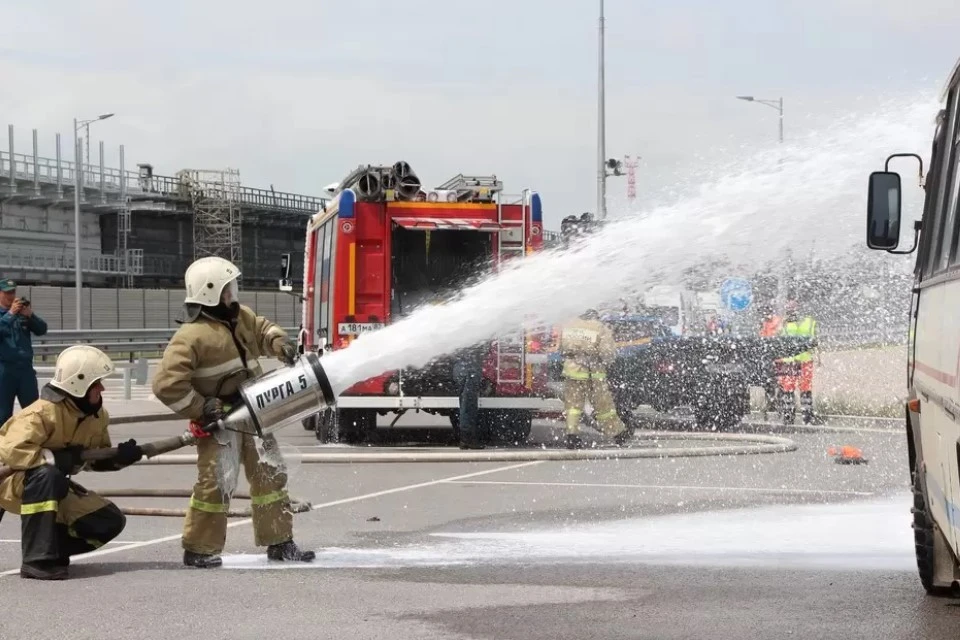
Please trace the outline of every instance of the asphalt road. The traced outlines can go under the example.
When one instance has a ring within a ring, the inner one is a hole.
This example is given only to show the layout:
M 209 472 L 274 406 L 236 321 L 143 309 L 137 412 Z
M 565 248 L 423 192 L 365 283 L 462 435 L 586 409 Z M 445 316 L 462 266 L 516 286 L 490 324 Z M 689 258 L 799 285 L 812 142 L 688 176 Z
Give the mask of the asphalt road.
M 913 565 L 903 436 L 893 423 L 861 423 L 841 433 L 802 432 L 789 435 L 800 447 L 792 453 L 724 457 L 528 463 L 292 464 L 291 493 L 314 503 L 314 510 L 295 519 L 296 540 L 319 551 L 314 565 L 279 569 L 269 566 L 253 544 L 248 521 L 232 520 L 223 569 L 203 571 L 181 567 L 180 518 L 132 517 L 117 543 L 75 561 L 70 582 L 41 583 L 19 579 L 19 520 L 8 514 L 0 524 L 0 565 L 3 602 L 1 637 L 62 636 L 74 639 L 151 638 L 495 638 L 499 639 L 616 638 L 956 638 L 960 615 L 956 602 L 924 596 Z M 190 466 L 146 466 L 81 479 L 89 488 L 154 487 L 188 489 L 193 482 Z M 825 453 L 832 443 L 861 446 L 870 464 L 858 466 L 835 465 Z M 115 433 L 144 440 L 172 434 L 181 424 L 163 423 L 118 426 Z M 313 435 L 291 427 L 280 436 L 289 452 L 319 450 Z M 117 498 L 119 504 L 183 508 L 186 500 Z M 541 426 L 534 437 L 549 441 L 553 432 Z

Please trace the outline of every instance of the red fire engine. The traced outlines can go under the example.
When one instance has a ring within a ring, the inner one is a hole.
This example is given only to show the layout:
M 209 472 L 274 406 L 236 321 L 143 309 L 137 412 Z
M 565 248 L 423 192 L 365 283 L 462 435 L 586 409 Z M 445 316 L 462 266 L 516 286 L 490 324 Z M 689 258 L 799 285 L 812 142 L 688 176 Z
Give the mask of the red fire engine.
M 344 348 L 360 333 L 374 331 L 463 286 L 468 281 L 497 268 L 506 261 L 543 248 L 541 196 L 528 189 L 516 198 L 504 194 L 497 176 L 456 176 L 434 189 L 424 189 L 407 162 L 399 162 L 392 166 L 360 166 L 338 184 L 327 187 L 333 199 L 309 221 L 306 232 L 301 349 L 320 352 Z M 377 415 L 402 414 L 410 409 L 448 416 L 457 429 L 459 391 L 452 378 L 452 364 L 440 358 L 420 370 L 389 371 L 351 387 L 340 396 L 336 408 L 305 421 L 305 428 L 316 430 L 319 440 L 338 432 L 341 442 L 360 443 L 376 426 Z M 489 343 L 479 404 L 481 427 L 491 437 L 523 442 L 529 434 L 534 413 L 558 411 L 559 404 L 547 385 L 546 337 L 519 330 L 515 335 L 499 335 Z

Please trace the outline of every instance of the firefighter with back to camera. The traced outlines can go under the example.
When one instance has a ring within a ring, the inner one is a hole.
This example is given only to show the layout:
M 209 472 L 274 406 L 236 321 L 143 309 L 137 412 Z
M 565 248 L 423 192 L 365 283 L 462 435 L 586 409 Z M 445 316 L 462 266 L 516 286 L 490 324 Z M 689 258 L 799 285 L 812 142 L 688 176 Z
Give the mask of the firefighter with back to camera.
M 180 326 L 167 346 L 153 384 L 154 394 L 173 411 L 191 421 L 190 428 L 198 438 L 197 478 L 182 532 L 185 565 L 201 568 L 219 567 L 226 538 L 228 508 L 242 464 L 250 487 L 255 545 L 266 546 L 269 560 L 312 562 L 315 552 L 301 550 L 293 540 L 293 515 L 286 487 L 287 478 L 275 437 L 270 433 L 258 441 L 251 435 L 217 429 L 209 433 L 201 428 L 223 418 L 240 400 L 239 389 L 242 382 L 262 374 L 258 358 L 273 355 L 289 366 L 298 356 L 296 346 L 280 327 L 238 302 L 238 267 L 219 257 L 204 257 L 191 264 L 185 272 L 186 297 L 182 316 L 177 320 Z

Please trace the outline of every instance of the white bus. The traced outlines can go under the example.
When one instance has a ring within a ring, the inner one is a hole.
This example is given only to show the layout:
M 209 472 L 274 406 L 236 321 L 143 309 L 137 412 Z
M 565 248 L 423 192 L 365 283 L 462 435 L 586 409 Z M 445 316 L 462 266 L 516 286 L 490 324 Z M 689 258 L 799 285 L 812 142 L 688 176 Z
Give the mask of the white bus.
M 958 242 L 960 231 L 960 62 L 955 66 L 942 97 L 943 106 L 937 117 L 926 181 L 922 219 L 914 224 L 913 247 L 898 252 L 901 219 L 901 176 L 888 170 L 891 157 L 914 157 L 920 164 L 920 176 L 924 171 L 923 159 L 915 154 L 895 154 L 888 159 L 884 170 L 870 174 L 868 194 L 867 247 L 892 253 L 910 253 L 916 250 L 915 283 L 911 302 L 907 375 L 908 395 L 905 412 L 909 464 L 914 496 L 912 513 L 919 578 L 930 595 L 952 595 L 960 584 L 960 481 L 957 470 L 960 465 L 960 254 Z

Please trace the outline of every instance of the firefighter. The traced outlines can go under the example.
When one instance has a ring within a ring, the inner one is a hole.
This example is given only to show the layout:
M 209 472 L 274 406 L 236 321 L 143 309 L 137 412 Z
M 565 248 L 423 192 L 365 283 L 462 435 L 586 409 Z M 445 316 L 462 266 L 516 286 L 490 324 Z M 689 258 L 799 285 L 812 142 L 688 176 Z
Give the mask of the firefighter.
M 616 352 L 615 342 L 611 330 L 600 322 L 596 310 L 589 309 L 576 320 L 566 325 L 561 329 L 559 350 L 563 358 L 562 375 L 564 379 L 563 391 L 566 422 L 566 443 L 568 448 L 579 448 L 584 445 L 580 434 L 580 423 L 585 403 L 589 401 L 594 411 L 594 417 L 606 436 L 611 437 L 617 446 L 624 446 L 630 435 L 617 413 L 612 395 L 607 384 L 606 368 L 613 362 Z
M 767 413 L 776 411 L 778 383 L 776 372 L 777 361 L 770 361 L 765 368 L 766 374 L 763 387 L 766 401 L 764 412 L 766 418 Z M 783 320 L 775 311 L 772 305 L 767 304 L 762 309 L 762 321 L 759 336 L 763 338 L 775 337 L 781 334 Z
M 220 430 L 208 434 L 199 428 L 222 418 L 239 399 L 238 388 L 244 380 L 258 377 L 262 372 L 257 358 L 273 355 L 289 366 L 297 357 L 297 348 L 280 327 L 239 302 L 237 280 L 241 273 L 233 263 L 218 257 L 204 257 L 191 264 L 185 272 L 185 302 L 178 329 L 165 350 L 152 386 L 155 396 L 176 413 L 191 421 L 190 428 L 198 437 L 198 478 L 192 493 L 182 535 L 184 565 L 207 569 L 222 565 L 220 555 L 225 544 L 228 508 L 242 464 L 250 487 L 255 545 L 266 546 L 269 560 L 313 561 L 315 552 L 301 550 L 293 540 L 292 512 L 286 488 L 286 474 L 274 435 L 267 435 L 257 443 L 252 435 Z
M 39 399 L 17 413 L 0 428 L 0 462 L 17 471 L 0 483 L 0 508 L 20 515 L 22 560 L 20 576 L 27 579 L 66 580 L 71 556 L 91 551 L 116 538 L 126 526 L 125 516 L 114 504 L 77 484 L 70 478 L 82 469 L 105 472 L 119 470 L 140 460 L 143 454 L 135 439 L 120 443 L 113 459 L 86 463 L 80 458 L 84 449 L 112 447 L 108 430 L 109 416 L 103 405 L 101 380 L 114 371 L 114 365 L 107 355 L 92 346 L 78 345 L 67 348 L 57 358 L 53 379 L 42 388 Z
M 779 361 L 783 367 L 779 378 L 783 416 L 789 422 L 793 421 L 795 403 L 794 390 L 800 391 L 800 403 L 803 422 L 808 425 L 813 420 L 813 402 L 812 391 L 814 363 L 812 351 L 805 351 L 795 356 L 783 358 Z M 797 302 L 792 300 L 786 305 L 785 320 L 781 332 L 782 336 L 808 338 L 815 341 L 816 335 L 816 320 L 810 315 L 799 318 Z

